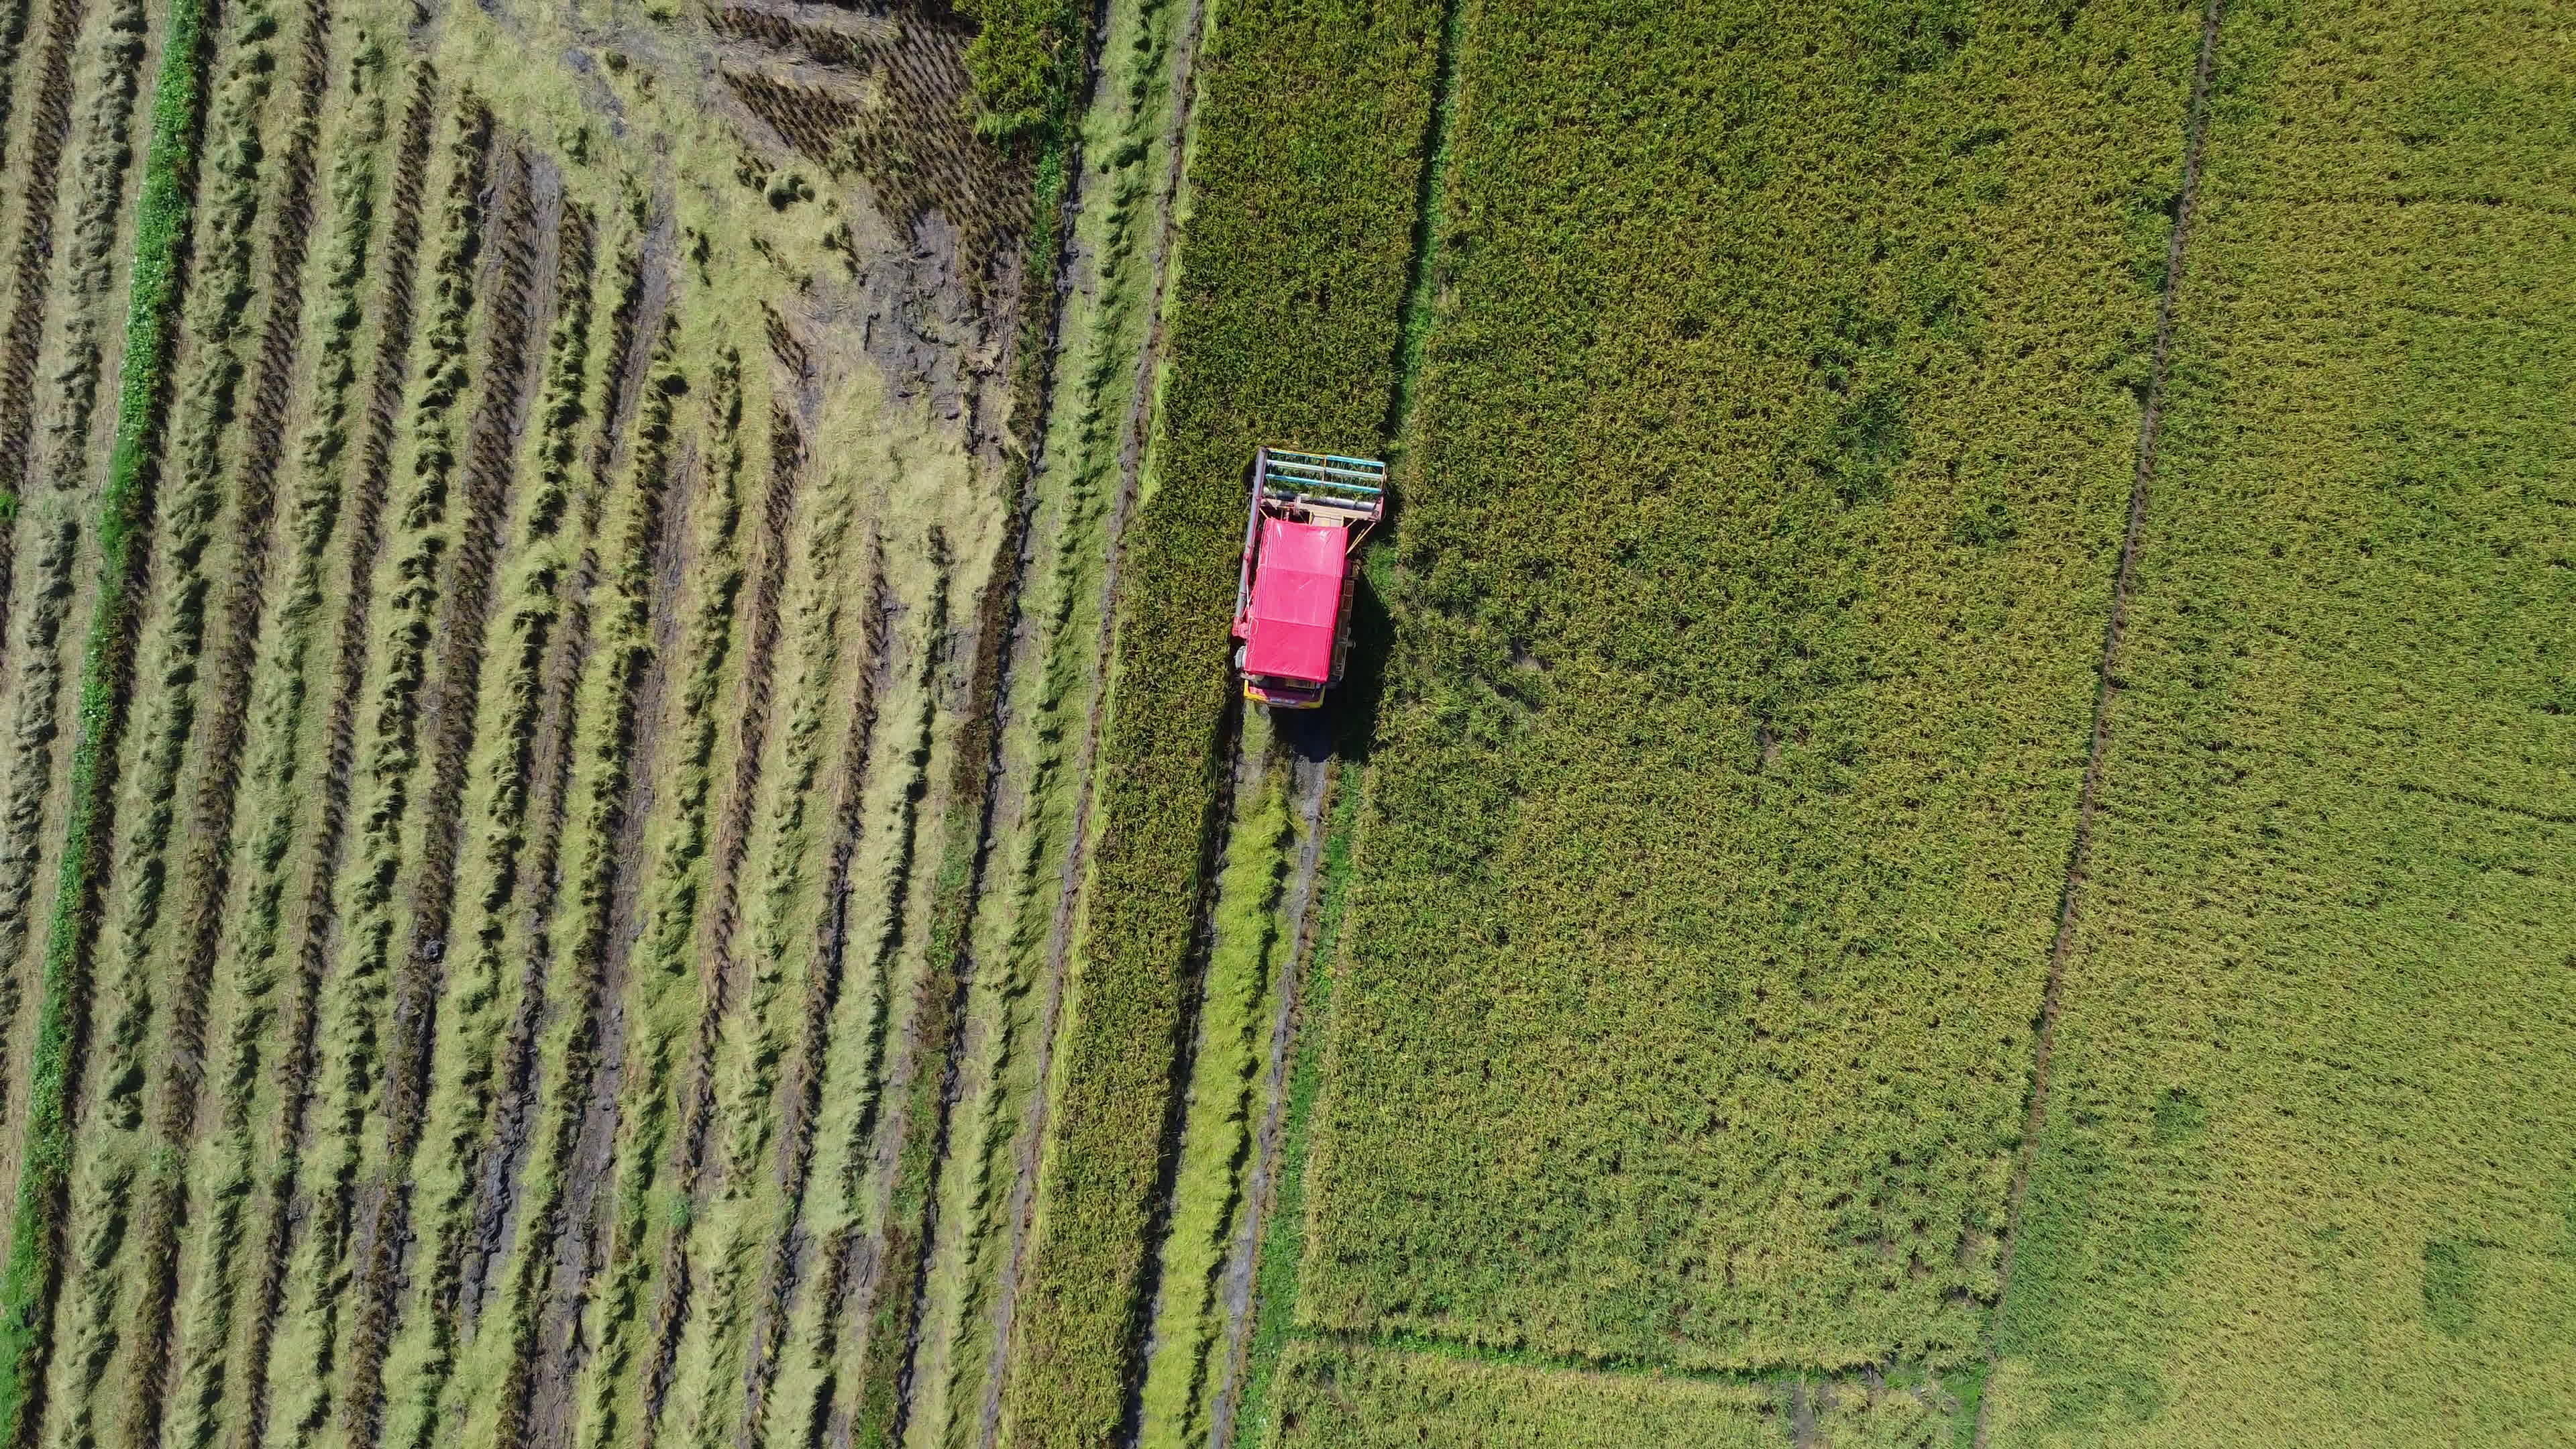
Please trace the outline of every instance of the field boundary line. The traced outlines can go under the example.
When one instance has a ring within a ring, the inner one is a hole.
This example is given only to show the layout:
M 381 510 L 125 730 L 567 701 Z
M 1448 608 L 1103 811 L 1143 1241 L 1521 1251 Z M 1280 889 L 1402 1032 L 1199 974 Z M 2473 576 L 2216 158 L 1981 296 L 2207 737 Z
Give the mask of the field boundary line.
M 2141 414 L 2138 447 L 2124 535 L 2114 577 L 2099 669 L 2088 760 L 2079 793 L 2077 815 L 2061 896 L 2058 926 L 2050 953 L 2035 1036 L 2029 1103 L 2012 1174 L 1998 1275 L 1996 1308 L 1988 1323 L 1985 1368 L 1989 1376 L 2000 1355 L 2001 1328 L 2030 1179 L 2047 1116 L 2055 1028 L 2063 1009 L 2063 977 L 2073 949 L 2090 862 L 2093 827 L 2106 774 L 2112 715 L 2121 688 L 2118 671 L 2146 512 L 2156 476 L 2163 395 L 2169 375 L 2174 325 L 2191 225 L 2195 215 L 2210 111 L 2209 90 L 2225 0 L 2206 0 L 2186 119 L 2181 181 L 2158 307 L 2152 365 Z M 1973 1436 L 1974 1449 L 1988 1449 L 1991 1400 L 1980 1393 Z

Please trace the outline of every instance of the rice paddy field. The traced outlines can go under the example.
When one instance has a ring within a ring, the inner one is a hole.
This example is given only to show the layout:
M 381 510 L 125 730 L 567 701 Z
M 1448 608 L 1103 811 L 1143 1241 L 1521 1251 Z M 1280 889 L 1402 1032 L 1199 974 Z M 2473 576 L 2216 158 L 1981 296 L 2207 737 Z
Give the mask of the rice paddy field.
M 1360 1449 L 1364 1446 L 2540 1446 L 2576 1434 L 2576 674 L 2576 22 L 2539 0 L 1102 0 L 0 0 L 0 1448 Z M 1390 460 L 1395 509 L 1360 563 L 1348 676 L 1314 714 L 1247 705 L 1227 664 L 1247 465 L 1262 443 Z

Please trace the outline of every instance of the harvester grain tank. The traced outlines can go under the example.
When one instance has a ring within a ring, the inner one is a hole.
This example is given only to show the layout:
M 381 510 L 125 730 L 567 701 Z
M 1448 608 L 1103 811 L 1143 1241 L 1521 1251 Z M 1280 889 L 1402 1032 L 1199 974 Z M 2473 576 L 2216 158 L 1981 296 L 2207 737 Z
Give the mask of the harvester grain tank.
M 1233 633 L 1242 642 L 1235 655 L 1246 699 L 1277 709 L 1313 709 L 1343 676 L 1350 639 L 1356 555 L 1368 532 L 1384 516 L 1386 467 L 1383 461 L 1262 447 L 1255 456 Z

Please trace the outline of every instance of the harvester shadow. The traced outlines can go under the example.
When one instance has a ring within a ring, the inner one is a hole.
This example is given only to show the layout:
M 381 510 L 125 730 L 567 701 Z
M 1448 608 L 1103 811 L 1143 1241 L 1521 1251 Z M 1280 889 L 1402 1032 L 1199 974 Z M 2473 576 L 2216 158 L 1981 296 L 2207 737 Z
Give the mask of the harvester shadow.
M 1330 760 L 1350 769 L 1365 766 L 1374 746 L 1393 640 L 1393 617 L 1370 577 L 1363 572 L 1351 604 L 1351 642 L 1343 677 L 1319 710 L 1272 710 L 1273 749 L 1303 765 L 1319 766 Z M 1378 549 L 1390 546 L 1381 538 Z

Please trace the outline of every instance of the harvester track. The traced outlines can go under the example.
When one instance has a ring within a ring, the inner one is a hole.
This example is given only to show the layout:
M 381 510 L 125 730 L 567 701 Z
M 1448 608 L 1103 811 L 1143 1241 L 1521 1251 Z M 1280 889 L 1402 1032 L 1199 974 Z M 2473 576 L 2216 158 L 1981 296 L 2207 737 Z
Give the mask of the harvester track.
M 1329 806 L 1336 774 L 1328 723 L 1312 716 L 1282 715 L 1278 737 L 1289 752 L 1287 775 L 1296 845 L 1280 904 L 1290 949 L 1280 962 L 1260 1090 L 1263 1114 L 1247 1169 L 1240 1220 L 1227 1252 L 1219 1288 L 1223 1324 L 1216 1345 L 1216 1378 L 1210 1411 L 1210 1449 L 1229 1449 L 1245 1377 L 1254 1315 L 1254 1289 L 1263 1234 L 1276 1199 L 1286 1125 L 1287 1091 L 1306 980 L 1316 939 L 1317 892 Z
M 2055 1029 L 2063 1009 L 2062 980 L 2073 952 L 2090 862 L 2092 835 L 2107 768 L 2113 714 L 2121 688 L 2119 669 L 2129 603 L 2149 500 L 2156 478 L 2163 394 L 2168 378 L 2178 300 L 2197 199 L 2210 113 L 2210 88 L 2225 0 L 2206 0 L 2186 122 L 2180 186 L 2166 258 L 2149 381 L 2143 400 L 2135 470 L 2104 635 L 2087 761 L 2061 896 L 2058 927 L 2050 953 L 2036 1027 L 2027 1114 L 2013 1166 L 1996 1289 L 1998 1303 L 2008 1294 L 2028 1189 L 2048 1108 Z M 1980 1401 L 1973 1439 L 1975 1449 L 1985 1449 L 1991 1430 L 1988 1398 Z M 1996 1318 L 1989 1318 L 1987 1350 L 1989 1368 L 1999 1354 Z
M 1254 1292 L 1263 1235 L 1276 1200 L 1286 1132 L 1288 1084 L 1317 933 L 1317 889 L 1330 802 L 1337 771 L 1321 721 L 1303 720 L 1306 730 L 1282 730 L 1290 741 L 1289 784 L 1297 844 L 1281 903 L 1291 948 L 1281 963 L 1260 1088 L 1263 1111 L 1247 1173 L 1240 1223 L 1227 1252 L 1220 1288 L 1223 1324 L 1217 1343 L 1216 1381 L 1210 1411 L 1210 1449 L 1230 1449 L 1247 1368 L 1254 1317 Z

